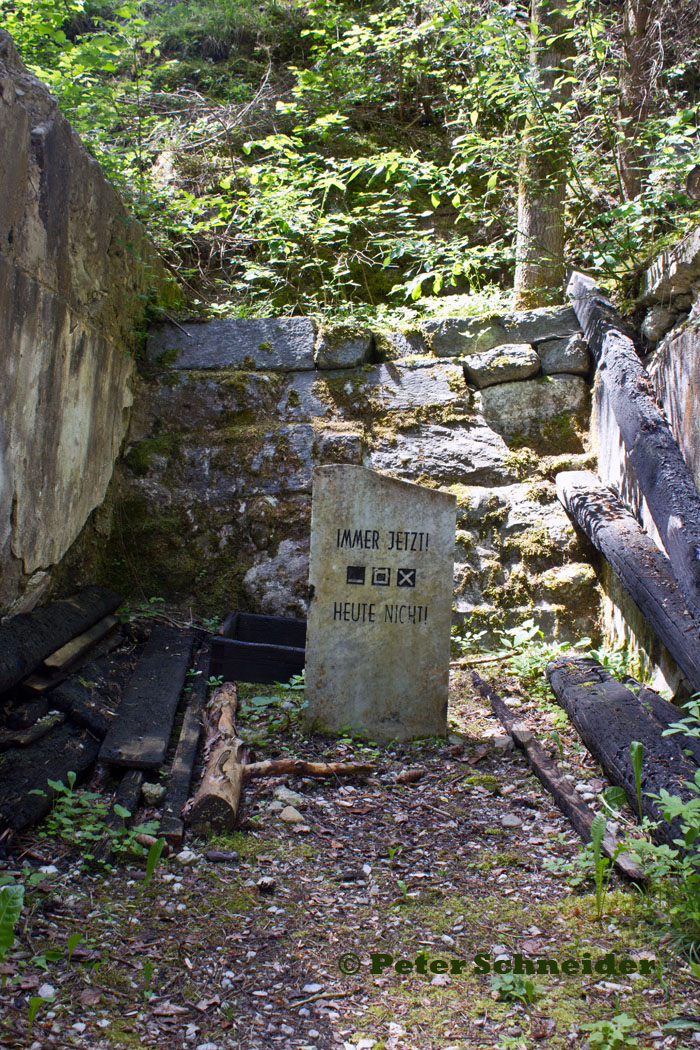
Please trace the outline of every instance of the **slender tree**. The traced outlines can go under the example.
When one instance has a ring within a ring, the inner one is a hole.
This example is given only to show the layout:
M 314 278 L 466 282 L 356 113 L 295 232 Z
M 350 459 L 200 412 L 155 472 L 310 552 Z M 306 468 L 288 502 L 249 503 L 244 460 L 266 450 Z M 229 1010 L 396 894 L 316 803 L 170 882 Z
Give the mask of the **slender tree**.
M 571 97 L 571 74 L 574 52 L 571 21 L 566 12 L 566 0 L 532 0 L 529 85 L 530 95 L 529 110 L 521 146 L 519 174 L 514 305 L 519 308 L 540 306 L 563 300 L 565 274 L 564 253 L 565 240 L 564 207 L 568 171 L 569 139 L 566 120 L 562 118 L 562 110 Z
M 659 16 L 660 0 L 625 0 L 622 27 L 622 47 L 619 92 L 618 119 L 619 132 L 618 159 L 622 190 L 626 200 L 632 200 L 641 193 L 643 179 L 648 172 L 648 162 L 640 136 L 640 130 L 649 113 L 654 83 L 661 68 L 663 57 Z

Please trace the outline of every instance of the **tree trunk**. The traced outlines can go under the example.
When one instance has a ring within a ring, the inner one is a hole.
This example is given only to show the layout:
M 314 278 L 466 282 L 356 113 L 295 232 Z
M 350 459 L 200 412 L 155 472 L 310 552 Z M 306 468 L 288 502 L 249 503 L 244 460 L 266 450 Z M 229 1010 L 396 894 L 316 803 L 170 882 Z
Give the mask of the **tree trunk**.
M 515 308 L 532 308 L 563 300 L 565 273 L 564 251 L 565 241 L 564 209 L 569 155 L 568 134 L 558 108 L 571 98 L 571 85 L 561 81 L 570 73 L 574 51 L 572 41 L 564 36 L 572 24 L 556 0 L 532 0 L 532 22 L 538 28 L 531 41 L 530 68 L 531 100 L 520 153 L 515 277 L 513 304 Z
M 640 141 L 640 129 L 649 112 L 654 75 L 655 55 L 657 51 L 658 0 L 625 0 L 624 19 L 622 35 L 623 49 L 620 76 L 620 97 L 618 109 L 618 125 L 619 129 L 618 160 L 622 188 L 625 200 L 629 201 L 637 197 L 641 191 L 643 179 L 648 172 L 648 162 L 643 145 Z

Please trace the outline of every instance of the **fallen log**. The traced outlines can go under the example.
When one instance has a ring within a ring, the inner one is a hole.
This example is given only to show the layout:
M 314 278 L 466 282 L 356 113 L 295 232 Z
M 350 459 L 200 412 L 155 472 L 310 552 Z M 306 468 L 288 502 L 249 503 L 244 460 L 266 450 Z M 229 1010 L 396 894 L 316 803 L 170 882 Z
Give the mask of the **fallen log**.
M 184 834 L 184 823 L 182 812 L 188 798 L 191 780 L 202 728 L 203 714 L 207 693 L 207 673 L 209 665 L 209 650 L 207 646 L 199 652 L 195 665 L 195 675 L 192 681 L 188 701 L 174 758 L 168 777 L 159 832 L 171 845 L 181 845 Z
M 176 710 L 190 663 L 194 639 L 193 633 L 157 625 L 152 632 L 131 678 L 127 684 L 117 715 L 111 724 L 100 751 L 100 760 L 106 763 L 138 769 L 151 769 L 160 766 L 165 758 Z
M 83 589 L 71 598 L 55 602 L 43 608 L 15 616 L 0 626 L 0 694 L 18 684 L 40 665 L 44 659 L 115 610 L 121 602 L 121 597 L 114 592 L 102 587 L 90 586 Z
M 596 815 L 574 790 L 569 781 L 564 778 L 556 763 L 538 743 L 529 729 L 518 721 L 515 714 L 498 694 L 474 672 L 472 676 L 473 683 L 483 697 L 490 701 L 495 714 L 514 741 L 525 753 L 530 767 L 584 842 L 591 841 L 591 826 Z M 615 836 L 607 828 L 602 844 L 602 850 L 620 872 L 629 878 L 639 882 L 647 881 L 643 870 L 626 851 L 620 851 L 620 845 Z
M 648 795 L 660 793 L 663 788 L 687 801 L 696 797 L 685 784 L 693 781 L 697 767 L 686 758 L 676 736 L 662 737 L 662 722 L 640 702 L 639 697 L 622 683 L 612 678 L 609 671 L 592 659 L 561 656 L 547 666 L 547 676 L 558 702 L 564 708 L 586 747 L 600 764 L 609 780 L 624 789 L 631 808 L 637 813 L 638 807 L 635 778 L 630 753 L 630 744 L 635 740 L 643 745 L 644 753 L 641 781 L 643 814 L 660 823 L 653 834 L 656 839 L 671 845 L 681 834 L 679 821 L 666 822 L 658 805 Z
M 206 836 L 235 828 L 243 780 L 243 767 L 246 761 L 247 749 L 237 735 L 235 721 L 237 702 L 237 690 L 234 683 L 226 683 L 214 691 L 207 720 L 207 738 L 204 750 L 208 757 L 202 782 L 196 794 L 186 807 L 183 816 L 196 835 Z
M 330 778 L 370 774 L 376 770 L 376 765 L 372 763 L 313 762 L 291 758 L 265 760 L 247 764 L 244 768 L 244 779 L 247 780 L 255 777 L 292 775 L 326 778 Z
M 652 383 L 619 316 L 603 292 L 585 275 L 573 273 L 567 291 L 597 365 L 596 381 L 601 384 L 619 428 L 629 462 L 636 474 L 640 487 L 669 558 L 672 569 L 691 613 L 700 621 L 700 496 L 664 413 L 657 403 Z
M 668 559 L 614 494 L 589 471 L 558 473 L 556 480 L 558 498 L 569 514 L 608 561 L 625 589 L 687 678 L 693 692 L 700 690 L 700 626 L 690 613 Z

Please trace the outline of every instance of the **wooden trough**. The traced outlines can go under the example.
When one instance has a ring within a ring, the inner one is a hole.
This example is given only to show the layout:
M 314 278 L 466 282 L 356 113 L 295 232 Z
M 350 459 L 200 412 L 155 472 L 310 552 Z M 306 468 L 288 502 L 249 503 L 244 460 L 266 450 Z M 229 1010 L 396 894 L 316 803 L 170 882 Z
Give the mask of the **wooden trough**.
M 237 612 L 232 612 L 225 620 L 218 635 L 212 641 L 210 668 L 210 676 L 221 677 L 223 681 L 271 683 L 276 681 L 287 682 L 293 675 L 302 673 L 305 661 L 306 620 Z

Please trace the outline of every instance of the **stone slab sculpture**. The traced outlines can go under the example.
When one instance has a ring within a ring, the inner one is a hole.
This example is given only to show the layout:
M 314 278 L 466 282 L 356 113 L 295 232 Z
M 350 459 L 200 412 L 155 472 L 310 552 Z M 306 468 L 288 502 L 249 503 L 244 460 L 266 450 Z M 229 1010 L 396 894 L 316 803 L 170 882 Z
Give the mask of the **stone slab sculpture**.
M 306 644 L 307 719 L 312 728 L 333 732 L 348 730 L 378 742 L 446 734 L 456 502 L 454 495 L 388 477 L 356 465 L 332 465 L 319 467 L 314 474 L 309 582 L 311 595 Z

